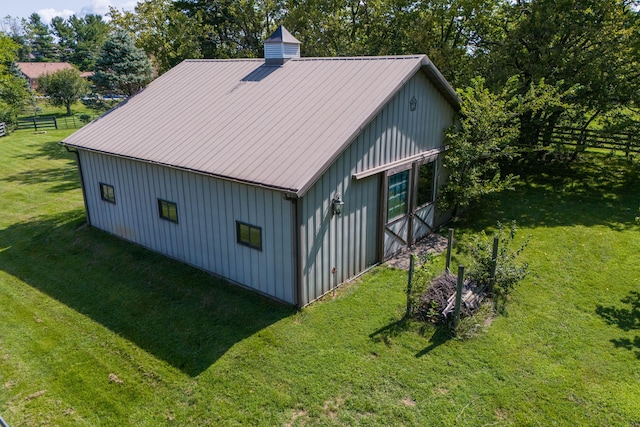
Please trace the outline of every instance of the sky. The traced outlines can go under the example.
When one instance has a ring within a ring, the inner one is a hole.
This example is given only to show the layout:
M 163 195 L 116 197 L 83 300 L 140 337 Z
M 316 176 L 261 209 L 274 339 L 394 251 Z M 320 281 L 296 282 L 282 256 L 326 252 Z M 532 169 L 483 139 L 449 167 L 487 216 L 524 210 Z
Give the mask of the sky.
M 50 23 L 52 18 L 56 16 L 60 16 L 66 19 L 74 14 L 80 17 L 90 14 L 106 15 L 109 10 L 109 6 L 113 6 L 121 10 L 133 10 L 137 1 L 135 0 L 2 0 L 0 6 L 0 18 L 5 18 L 8 14 L 12 17 L 26 18 L 36 11 L 45 23 Z

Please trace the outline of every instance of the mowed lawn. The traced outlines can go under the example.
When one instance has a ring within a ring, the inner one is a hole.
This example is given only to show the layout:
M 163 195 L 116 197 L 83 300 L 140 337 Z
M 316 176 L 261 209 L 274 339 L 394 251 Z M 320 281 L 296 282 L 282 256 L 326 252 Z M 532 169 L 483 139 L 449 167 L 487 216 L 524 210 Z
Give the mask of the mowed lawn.
M 43 135 L 22 131 L 0 139 L 0 414 L 12 426 L 59 425 L 205 425 L 326 426 L 375 425 L 471 426 L 494 425 L 640 426 L 640 229 L 635 222 L 640 204 L 640 169 L 621 158 L 593 154 L 569 165 L 553 162 L 517 166 L 523 177 L 516 189 L 487 200 L 455 228 L 461 242 L 501 221 L 518 220 L 518 239 L 532 238 L 524 253 L 532 273 L 515 292 L 506 314 L 498 317 L 478 336 L 468 341 L 450 340 L 445 331 L 412 323 L 403 329 L 397 323 L 404 311 L 407 272 L 379 267 L 330 297 L 298 311 L 229 285 L 203 273 L 86 226 L 74 156 L 56 145 L 69 131 L 51 131 Z M 467 259 L 459 244 L 453 265 Z

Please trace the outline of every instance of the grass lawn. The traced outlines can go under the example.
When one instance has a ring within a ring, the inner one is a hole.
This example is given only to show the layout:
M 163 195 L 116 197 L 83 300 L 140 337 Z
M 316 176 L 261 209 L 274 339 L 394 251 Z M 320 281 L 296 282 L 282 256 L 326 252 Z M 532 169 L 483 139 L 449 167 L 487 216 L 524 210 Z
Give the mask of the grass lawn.
M 487 200 L 462 223 L 456 225 L 456 235 L 461 241 L 502 221 L 518 220 L 520 237 L 533 236 L 524 254 L 533 272 L 516 291 L 505 315 L 495 319 L 487 331 L 468 341 L 451 340 L 442 330 L 411 324 L 404 330 L 396 326 L 404 311 L 406 272 L 379 267 L 330 298 L 298 311 L 221 282 L 204 273 L 85 226 L 82 196 L 73 157 L 55 144 L 71 131 L 57 131 L 37 135 L 22 130 L 0 140 L 0 414 L 12 426 L 59 425 L 288 425 L 424 425 L 428 426 L 533 425 L 640 426 L 640 228 L 633 222 L 640 204 L 640 170 L 619 158 L 598 157 L 596 162 L 579 161 L 569 166 L 551 163 L 518 167 L 523 177 L 517 189 Z M 457 251 L 453 263 L 465 262 L 466 253 Z

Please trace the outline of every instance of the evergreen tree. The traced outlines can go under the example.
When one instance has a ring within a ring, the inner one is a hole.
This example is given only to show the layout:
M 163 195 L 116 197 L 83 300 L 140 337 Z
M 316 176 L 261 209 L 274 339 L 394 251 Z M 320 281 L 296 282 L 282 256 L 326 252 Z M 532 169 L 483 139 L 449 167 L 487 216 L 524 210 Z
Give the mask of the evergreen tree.
M 95 73 L 92 79 L 99 90 L 120 95 L 131 96 L 146 86 L 152 79 L 153 75 L 151 63 L 145 52 L 134 45 L 133 38 L 127 33 L 123 31 L 117 31 L 108 37 L 103 46 L 99 57 L 96 62 Z
M 27 34 L 31 49 L 31 53 L 35 56 L 36 61 L 42 62 L 55 61 L 57 58 L 57 50 L 49 26 L 42 22 L 41 17 L 36 13 L 30 14 L 30 16 L 26 24 Z

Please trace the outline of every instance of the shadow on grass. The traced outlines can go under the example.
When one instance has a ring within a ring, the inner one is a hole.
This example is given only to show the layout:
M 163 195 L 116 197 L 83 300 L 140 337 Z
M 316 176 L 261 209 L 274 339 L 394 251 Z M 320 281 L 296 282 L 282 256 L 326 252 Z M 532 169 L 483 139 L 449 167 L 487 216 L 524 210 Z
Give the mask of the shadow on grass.
M 607 307 L 599 305 L 596 308 L 596 313 L 600 315 L 608 324 L 616 326 L 626 332 L 634 330 L 640 330 L 640 292 L 636 291 L 631 291 L 628 295 L 620 301 L 626 306 L 622 307 L 617 307 L 611 306 Z M 611 341 L 616 348 L 623 348 L 629 350 L 635 350 L 636 357 L 640 360 L 640 334 L 632 339 L 626 338 L 612 339 Z
M 58 193 L 64 192 L 79 188 L 79 173 L 74 159 L 73 154 L 67 152 L 54 141 L 33 143 L 34 149 L 32 153 L 26 154 L 19 157 L 28 160 L 32 160 L 45 157 L 44 158 L 48 160 L 67 160 L 63 167 L 45 168 L 39 167 L 3 178 L 9 182 L 17 182 L 23 184 L 47 184 L 56 183 L 47 189 L 47 192 Z
M 167 258 L 84 225 L 84 212 L 76 209 L 63 215 L 42 218 L 33 222 L 14 225 L 0 231 L 0 269 L 12 275 L 99 323 L 143 349 L 189 375 L 195 376 L 204 371 L 234 345 L 264 328 L 294 313 L 295 309 L 278 303 L 217 279 L 204 272 Z
M 550 159 L 533 159 L 521 160 L 505 171 L 521 176 L 516 191 L 505 191 L 485 198 L 480 205 L 472 210 L 473 217 L 466 221 L 462 221 L 461 226 L 477 232 L 489 228 L 495 227 L 496 220 L 505 221 L 516 220 L 519 227 L 545 227 L 580 225 L 587 226 L 606 225 L 615 230 L 621 230 L 630 225 L 634 225 L 640 203 L 640 166 L 637 162 L 633 163 L 620 156 L 613 157 L 597 153 L 587 153 L 573 162 L 558 161 Z
M 426 347 L 415 355 L 416 359 L 429 353 L 436 348 L 441 345 L 452 339 L 452 335 L 451 330 L 448 326 L 444 325 L 440 325 L 435 328 L 434 332 L 429 340 L 430 345 Z
M 403 318 L 390 323 L 368 335 L 373 341 L 378 342 L 383 341 L 387 346 L 391 345 L 391 339 L 411 329 L 416 322 Z M 416 354 L 416 358 L 422 357 L 430 352 L 434 349 L 450 340 L 452 337 L 451 330 L 448 326 L 440 325 L 429 329 L 434 331 L 429 340 L 430 345 Z M 428 325 L 422 324 L 421 328 L 421 333 L 424 334 L 425 330 L 432 325 Z

